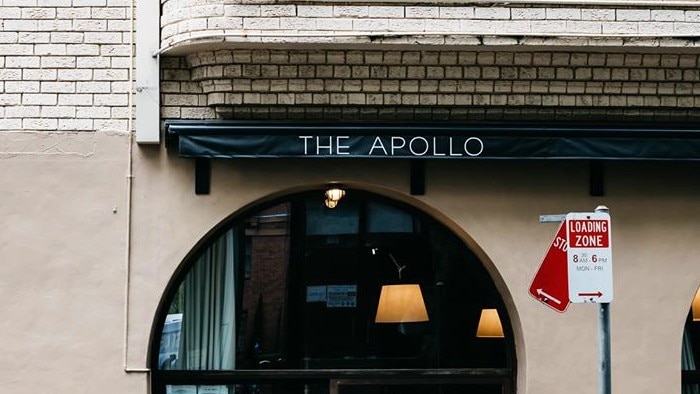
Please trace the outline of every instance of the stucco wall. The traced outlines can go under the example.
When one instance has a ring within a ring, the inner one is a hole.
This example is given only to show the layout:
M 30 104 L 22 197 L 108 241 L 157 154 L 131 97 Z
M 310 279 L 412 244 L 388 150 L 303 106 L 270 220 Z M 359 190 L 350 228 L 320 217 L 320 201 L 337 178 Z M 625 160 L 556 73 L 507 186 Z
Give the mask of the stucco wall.
M 5 303 L 0 329 L 4 354 L 2 391 L 28 394 L 51 387 L 53 393 L 147 393 L 147 375 L 125 373 L 124 352 L 128 351 L 126 365 L 131 370 L 144 369 L 154 316 L 166 285 L 185 256 L 218 222 L 252 203 L 337 180 L 413 204 L 445 222 L 476 250 L 496 279 L 516 328 L 519 392 L 535 394 L 597 393 L 597 339 L 595 306 L 574 304 L 566 314 L 556 314 L 527 295 L 528 284 L 557 226 L 537 223 L 539 214 L 592 209 L 601 202 L 612 208 L 615 269 L 615 299 L 612 306 L 614 391 L 655 394 L 680 392 L 680 339 L 685 316 L 700 279 L 697 268 L 696 222 L 700 216 L 697 164 L 671 164 L 607 163 L 606 168 L 606 197 L 589 198 L 587 164 L 576 162 L 429 161 L 427 168 L 427 195 L 418 197 L 408 195 L 408 165 L 403 161 L 342 161 L 215 160 L 211 195 L 194 195 L 192 162 L 168 154 L 163 148 L 133 146 L 133 179 L 129 177 L 128 134 L 84 133 L 50 134 L 4 133 L 1 140 L 3 237 L 0 247 L 0 291 Z M 131 214 L 127 214 L 129 178 L 133 184 Z M 129 288 L 128 329 L 125 324 L 127 269 Z M 127 239 L 130 252 L 127 265 Z
M 18 133 L 0 133 L 0 217 L 0 297 L 2 301 L 0 324 L 0 369 L 0 392 L 25 394 L 49 391 L 53 393 L 147 393 L 147 375 L 127 375 L 124 371 L 124 327 L 128 204 L 127 199 L 128 135 L 101 133 Z

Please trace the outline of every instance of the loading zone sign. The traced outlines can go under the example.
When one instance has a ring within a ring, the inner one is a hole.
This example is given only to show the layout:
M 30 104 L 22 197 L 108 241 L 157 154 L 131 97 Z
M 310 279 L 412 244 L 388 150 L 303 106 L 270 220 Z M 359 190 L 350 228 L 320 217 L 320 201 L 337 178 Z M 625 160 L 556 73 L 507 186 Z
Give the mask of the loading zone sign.
M 611 238 L 610 217 L 608 213 L 602 212 L 590 212 L 588 213 L 569 213 L 566 217 L 566 232 L 568 247 L 567 256 L 569 299 L 572 303 L 611 303 L 613 296 Z

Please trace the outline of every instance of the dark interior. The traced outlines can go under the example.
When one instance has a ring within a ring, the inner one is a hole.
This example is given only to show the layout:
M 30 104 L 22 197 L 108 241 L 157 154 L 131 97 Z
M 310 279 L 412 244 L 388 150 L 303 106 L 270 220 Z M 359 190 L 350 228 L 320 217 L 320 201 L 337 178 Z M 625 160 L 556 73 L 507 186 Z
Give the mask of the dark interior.
M 442 225 L 417 210 L 359 191 L 349 190 L 336 208 L 330 209 L 323 205 L 323 191 L 302 194 L 252 213 L 237 223 L 238 263 L 236 271 L 236 370 L 309 370 L 358 370 L 499 369 L 512 371 L 514 358 L 510 324 L 499 294 L 484 267 L 464 243 Z M 375 323 L 375 316 L 382 284 L 420 284 L 429 321 L 408 323 Z M 352 380 L 338 386 L 335 394 L 360 392 L 405 393 L 449 392 L 504 393 L 503 384 L 427 381 L 409 385 L 366 379 L 360 388 Z M 476 338 L 476 332 L 482 308 L 498 309 L 505 338 Z M 269 393 L 296 392 L 293 385 L 270 385 Z M 179 298 L 186 297 L 181 290 L 174 293 L 169 313 L 178 314 Z M 250 392 L 248 385 L 229 386 L 235 392 Z M 311 387 L 302 383 L 305 392 Z

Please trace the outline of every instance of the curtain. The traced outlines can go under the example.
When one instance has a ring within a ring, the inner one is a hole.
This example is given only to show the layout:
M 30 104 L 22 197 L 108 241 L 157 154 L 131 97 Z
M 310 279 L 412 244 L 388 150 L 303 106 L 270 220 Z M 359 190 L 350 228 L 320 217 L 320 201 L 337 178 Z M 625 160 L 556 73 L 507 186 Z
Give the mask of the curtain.
M 696 370 L 696 364 L 694 359 L 692 343 L 689 335 L 687 329 L 685 329 L 683 335 L 682 351 L 681 370 Z M 700 384 L 690 384 L 688 385 L 683 385 L 682 394 L 700 394 Z
M 237 256 L 236 229 L 231 229 L 213 243 L 196 262 L 182 284 L 183 297 L 182 308 L 183 314 L 179 353 L 176 369 L 193 370 L 235 370 L 236 346 L 235 270 Z

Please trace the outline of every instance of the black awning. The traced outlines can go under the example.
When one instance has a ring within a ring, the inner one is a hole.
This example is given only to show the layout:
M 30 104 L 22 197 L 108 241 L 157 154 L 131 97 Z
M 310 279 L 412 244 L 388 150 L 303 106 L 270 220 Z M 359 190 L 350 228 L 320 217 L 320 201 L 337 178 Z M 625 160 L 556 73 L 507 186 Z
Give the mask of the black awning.
M 700 160 L 700 127 L 616 127 L 596 125 L 563 127 L 546 125 L 421 123 L 417 124 L 375 123 L 304 123 L 212 121 L 166 121 L 166 136 L 169 149 L 176 148 L 180 156 L 198 158 L 304 158 L 445 159 L 599 159 L 622 160 Z

